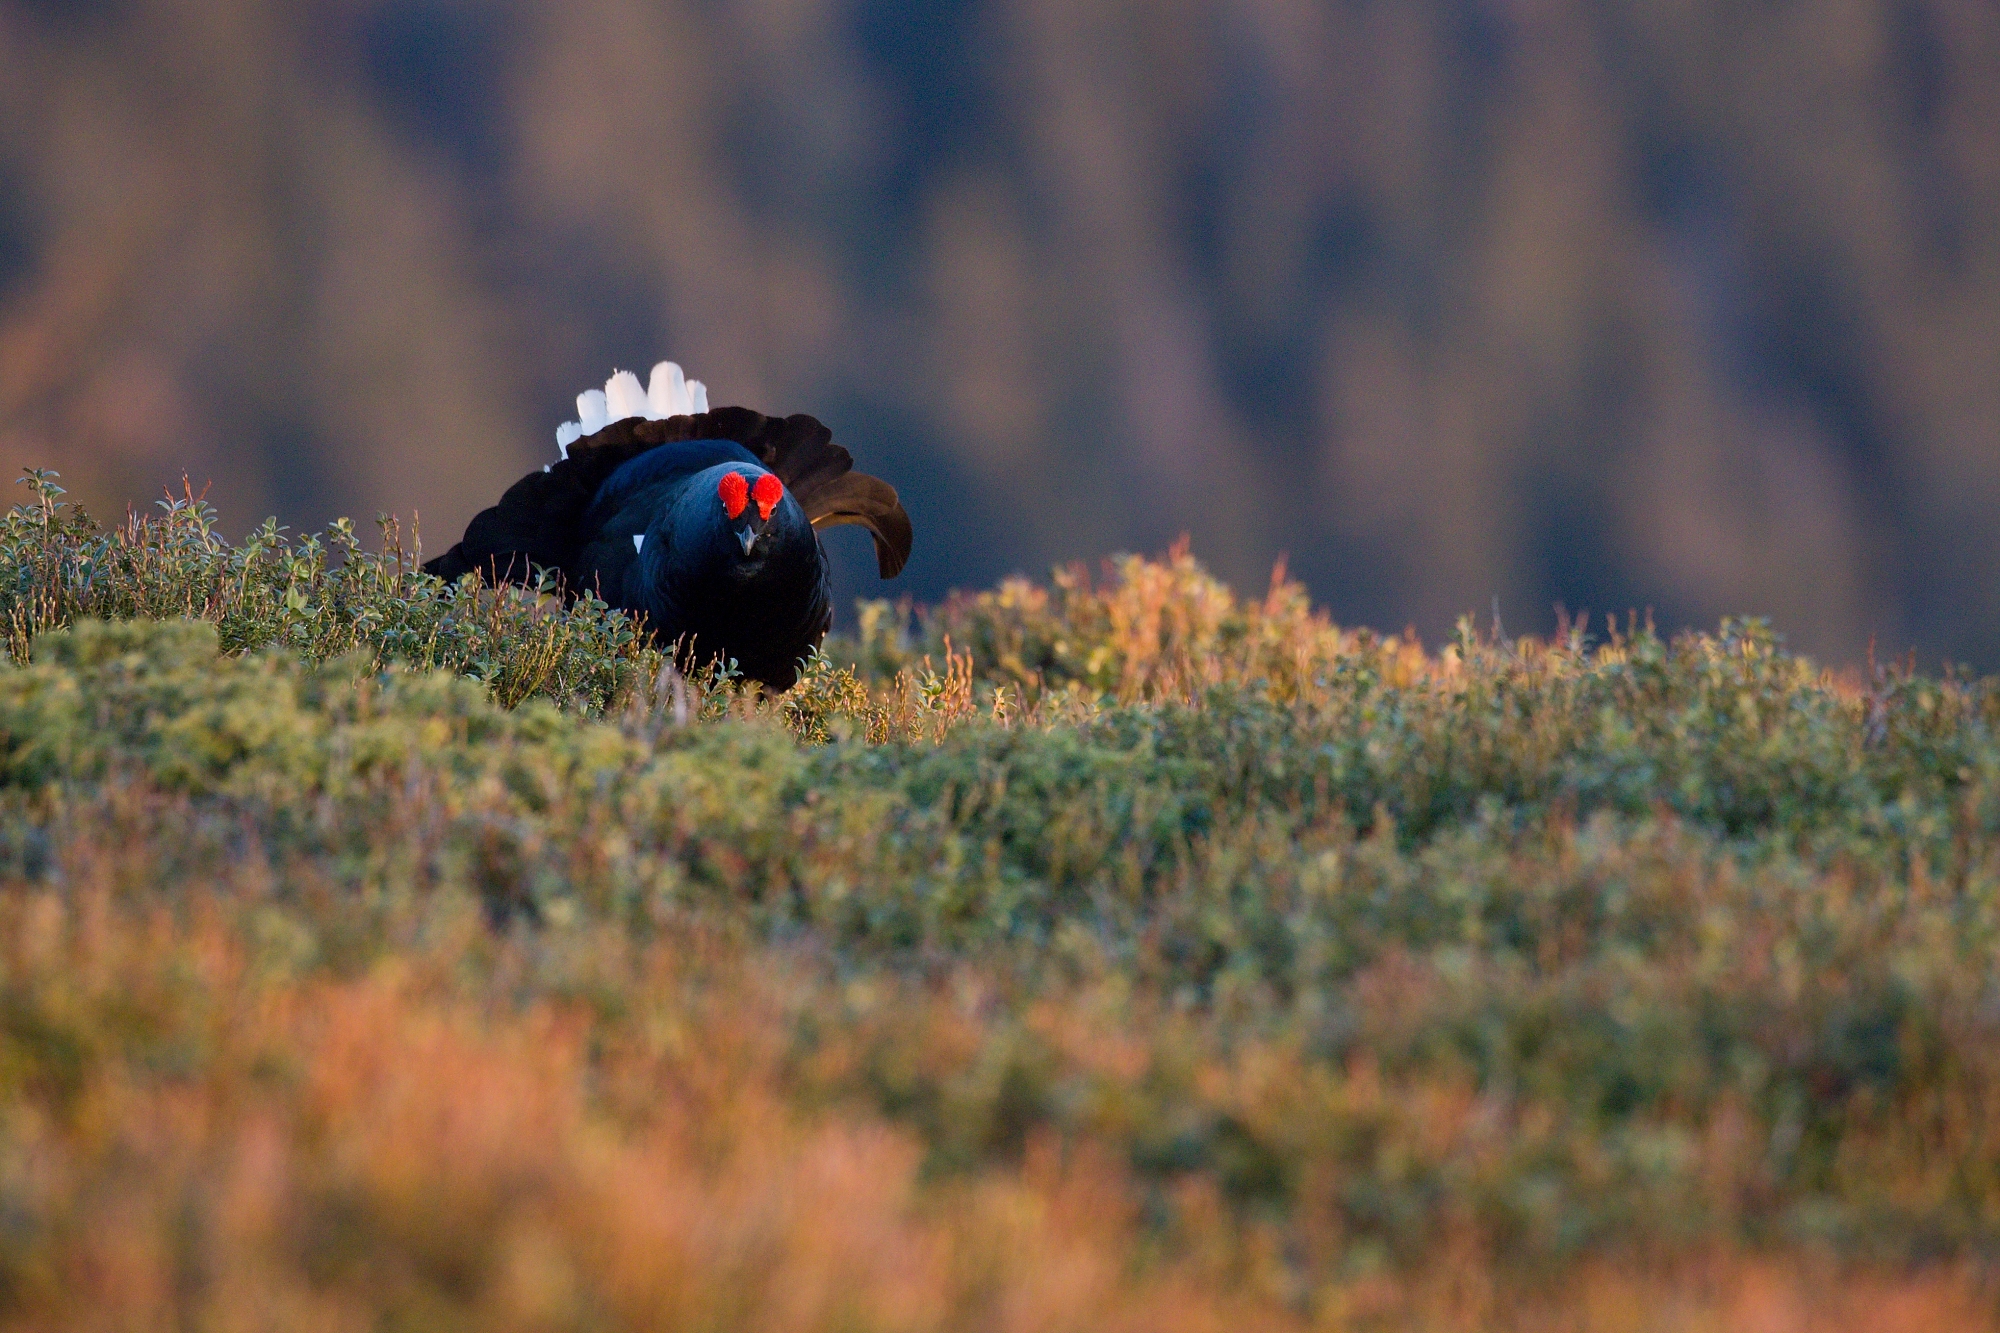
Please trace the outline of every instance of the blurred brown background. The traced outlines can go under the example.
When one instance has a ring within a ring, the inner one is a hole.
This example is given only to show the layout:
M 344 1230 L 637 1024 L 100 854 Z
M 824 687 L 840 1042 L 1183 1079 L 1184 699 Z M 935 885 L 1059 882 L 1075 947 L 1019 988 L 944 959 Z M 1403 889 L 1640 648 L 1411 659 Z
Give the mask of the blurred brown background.
M 296 527 L 417 509 L 433 551 L 552 445 L 579 389 L 671 355 L 720 401 L 815 414 L 907 496 L 919 547 L 901 586 L 921 596 L 1192 533 L 1198 555 L 1243 587 L 1259 587 L 1280 552 L 1341 621 L 1441 633 L 1499 598 L 1510 631 L 1547 629 L 1553 609 L 1653 607 L 1667 626 L 1764 613 L 1801 649 L 1846 662 L 1880 642 L 2000 670 L 2000 7 L 1987 0 L 1564 3 L 1403 0 L 0 0 L 0 464 L 56 466 L 91 507 L 115 514 L 189 472 L 238 536 L 270 512 Z M 836 533 L 843 594 L 874 591 L 865 536 Z

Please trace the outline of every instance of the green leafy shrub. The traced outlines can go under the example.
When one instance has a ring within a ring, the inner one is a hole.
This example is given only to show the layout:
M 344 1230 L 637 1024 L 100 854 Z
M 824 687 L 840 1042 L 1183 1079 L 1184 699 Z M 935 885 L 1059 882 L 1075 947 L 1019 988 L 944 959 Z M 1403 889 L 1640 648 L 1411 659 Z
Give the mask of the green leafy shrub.
M 1328 625 L 1289 583 L 1241 603 L 1182 552 L 907 613 L 876 604 L 774 701 L 719 673 L 683 680 L 604 608 L 445 585 L 343 544 L 221 543 L 192 501 L 105 536 L 62 509 L 46 477 L 0 541 L 15 664 L 0 668 L 0 1280 L 4 1320 L 52 1325 L 112 1298 L 63 1274 L 124 1265 L 211 1323 L 282 1305 L 385 1326 L 987 1326 L 1040 1300 L 1074 1327 L 1321 1323 L 1374 1309 L 1388 1326 L 1525 1327 L 1538 1300 L 1575 1322 L 1593 1273 L 1643 1315 L 1667 1275 L 1695 1271 L 1854 1294 L 1881 1280 L 1918 1310 L 1963 1312 L 1959 1277 L 2000 1242 L 1991 1114 L 2000 1085 L 2000 688 L 1891 670 L 1841 678 L 1790 654 L 1756 621 L 1665 641 L 1644 628 L 1544 643 L 1460 635 L 1441 650 Z M 1059 1278 L 1068 1252 L 1092 1254 L 1097 1285 Z
M 212 510 L 191 494 L 161 502 L 158 516 L 132 515 L 120 526 L 105 532 L 64 501 L 53 472 L 29 472 L 30 501 L 0 517 L 0 617 L 14 661 L 24 661 L 35 635 L 82 619 L 191 618 L 213 622 L 220 646 L 233 654 L 279 647 L 316 662 L 359 650 L 424 669 L 441 668 L 487 683 L 504 705 L 537 696 L 596 713 L 614 706 L 657 666 L 629 617 L 588 596 L 564 609 L 551 594 L 513 588 L 490 590 L 470 579 L 455 587 L 421 573 L 390 521 L 382 520 L 382 551 L 364 551 L 349 520 L 338 520 L 324 534 L 293 542 L 271 521 L 236 546 L 216 535 Z

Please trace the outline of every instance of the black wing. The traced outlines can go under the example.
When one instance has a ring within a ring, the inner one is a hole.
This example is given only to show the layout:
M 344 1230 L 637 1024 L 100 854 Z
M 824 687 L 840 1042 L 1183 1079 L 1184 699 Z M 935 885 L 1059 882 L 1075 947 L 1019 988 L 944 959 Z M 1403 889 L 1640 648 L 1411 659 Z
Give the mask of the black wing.
M 663 444 L 702 439 L 728 439 L 746 447 L 787 486 L 816 527 L 859 522 L 874 535 L 881 577 L 893 577 L 906 563 L 914 536 L 894 487 L 876 478 L 852 471 L 852 455 L 832 441 L 831 430 L 806 413 L 776 419 L 743 407 L 723 407 L 709 412 L 655 420 L 624 418 L 571 445 L 565 459 L 521 479 L 492 507 L 475 516 L 461 541 L 423 568 L 450 580 L 474 571 L 493 581 L 526 581 L 532 566 L 550 568 L 572 578 L 587 533 L 584 518 L 600 486 L 624 463 Z
M 913 529 L 894 487 L 878 478 L 853 471 L 853 460 L 847 449 L 832 442 L 832 430 L 807 413 L 774 419 L 742 407 L 724 407 L 705 414 L 673 418 L 654 424 L 668 428 L 667 439 L 722 438 L 738 442 L 753 452 L 790 490 L 816 528 L 844 524 L 864 524 L 874 537 L 881 578 L 895 577 L 906 564 L 913 542 Z

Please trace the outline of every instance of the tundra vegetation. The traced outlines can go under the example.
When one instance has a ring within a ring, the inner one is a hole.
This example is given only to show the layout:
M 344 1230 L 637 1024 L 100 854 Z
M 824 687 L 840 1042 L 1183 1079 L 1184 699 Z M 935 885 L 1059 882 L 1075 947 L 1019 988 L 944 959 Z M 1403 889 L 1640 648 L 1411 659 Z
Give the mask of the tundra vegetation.
M 2000 682 L 1885 668 L 1830 674 L 1749 620 L 1666 640 L 1636 620 L 1513 641 L 1466 626 L 1442 648 L 1333 626 L 1281 575 L 1262 599 L 1236 597 L 1181 550 L 910 608 L 871 603 L 776 701 L 720 674 L 685 680 L 603 605 L 424 577 L 389 526 L 373 551 L 345 524 L 301 540 L 268 526 L 231 545 L 192 497 L 101 531 L 41 473 L 0 534 L 0 1328 L 599 1330 L 1838 1329 L 1992 1327 L 2000 1210 Z

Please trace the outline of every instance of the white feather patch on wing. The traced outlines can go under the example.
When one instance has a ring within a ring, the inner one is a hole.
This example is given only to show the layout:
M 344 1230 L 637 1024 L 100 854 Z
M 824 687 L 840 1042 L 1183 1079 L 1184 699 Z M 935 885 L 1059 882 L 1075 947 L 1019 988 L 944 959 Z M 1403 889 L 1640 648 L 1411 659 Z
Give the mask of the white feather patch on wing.
M 632 538 L 634 546 L 635 553 L 642 552 L 645 538 L 645 534 L 634 534 Z

